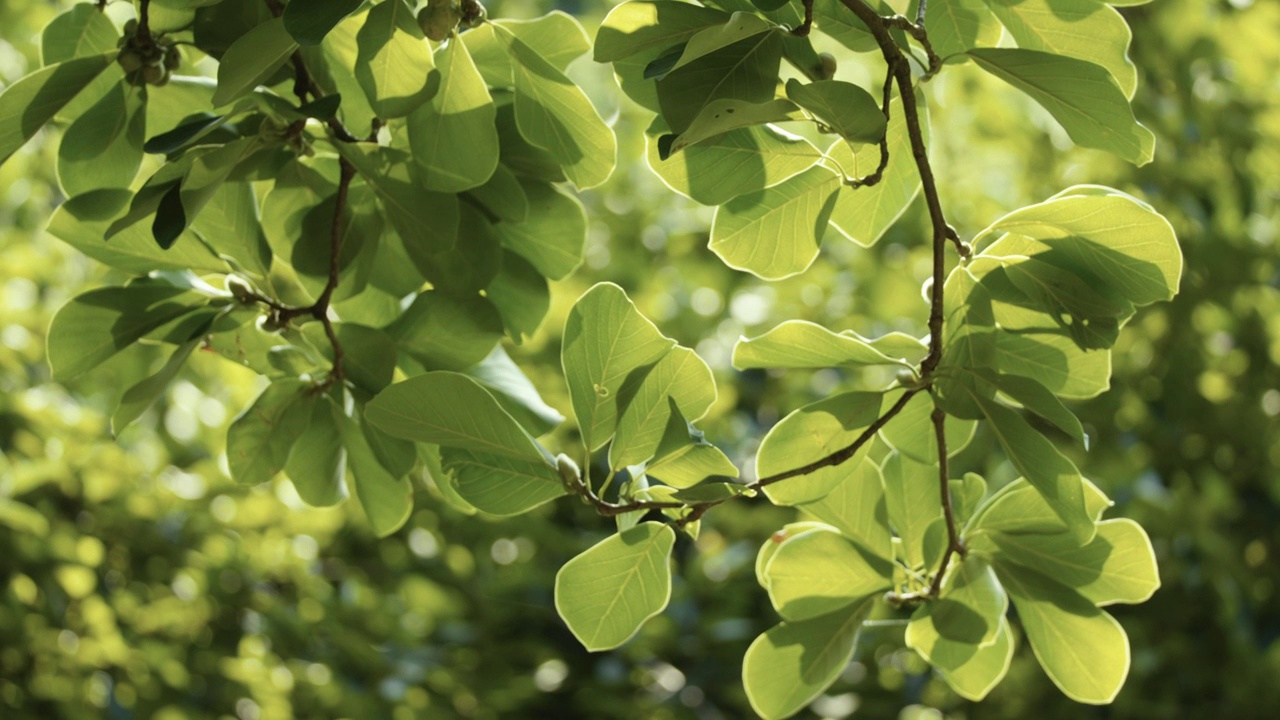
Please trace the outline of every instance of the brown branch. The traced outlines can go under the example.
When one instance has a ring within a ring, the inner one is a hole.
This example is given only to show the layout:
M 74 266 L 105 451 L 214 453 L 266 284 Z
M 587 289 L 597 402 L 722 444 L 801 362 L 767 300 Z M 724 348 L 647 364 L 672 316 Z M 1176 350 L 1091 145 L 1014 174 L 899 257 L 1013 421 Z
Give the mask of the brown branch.
M 847 181 L 847 185 L 852 188 L 866 187 L 878 184 L 882 179 L 890 158 L 888 143 L 888 124 L 891 119 L 891 102 L 893 89 L 894 75 L 891 67 L 887 70 L 882 92 L 882 110 L 886 124 L 885 133 L 879 143 L 879 149 L 880 157 L 878 165 L 875 171 L 861 178 Z
M 309 316 L 320 322 L 331 345 L 333 354 L 333 362 L 330 376 L 322 386 L 326 388 L 344 379 L 345 373 L 344 362 L 345 354 L 328 313 L 334 293 L 340 281 L 340 264 L 343 235 L 343 222 L 351 183 L 356 173 L 355 167 L 344 159 L 339 159 L 340 174 L 330 234 L 328 273 L 326 284 L 314 303 L 304 306 L 291 307 L 258 293 L 248 292 L 237 295 L 244 302 L 261 303 L 270 309 L 270 325 L 282 327 L 295 318 Z
M 889 27 L 901 29 L 906 32 L 919 43 L 925 52 L 928 64 L 925 68 L 924 79 L 931 77 L 941 69 L 942 63 L 942 58 L 936 54 L 928 37 L 923 22 L 924 12 L 922 3 L 918 21 L 914 23 L 907 17 L 900 15 L 896 15 L 882 18 L 885 25 Z
M 805 37 L 809 35 L 811 31 L 813 23 L 813 8 L 814 0 L 802 0 L 804 11 L 804 18 L 802 24 L 791 31 L 791 34 L 800 37 Z
M 139 5 L 138 23 L 135 35 L 138 44 L 143 47 L 150 46 L 153 41 L 152 34 L 149 25 L 149 10 L 150 0 L 140 0 Z
M 810 474 L 824 468 L 837 466 L 849 460 L 894 417 L 901 412 L 912 397 L 923 389 L 914 388 L 908 390 L 886 411 L 849 444 L 819 459 L 805 465 L 758 479 L 743 486 L 745 490 L 756 491 L 778 482 Z M 680 528 L 700 519 L 708 510 L 725 502 L 730 498 L 694 504 L 668 501 L 632 501 L 624 503 L 612 503 L 599 497 L 584 480 L 578 478 L 568 484 L 569 489 L 594 507 L 600 515 L 610 517 L 636 511 L 672 509 L 688 509 L 690 513 L 676 522 Z
M 948 455 L 945 432 L 946 412 L 936 406 L 931 415 L 938 449 L 940 494 L 948 535 L 948 545 L 928 591 L 928 595 L 934 597 L 938 596 L 951 559 L 953 554 L 966 555 L 967 551 L 960 538 L 956 520 L 950 488 L 948 465 Z

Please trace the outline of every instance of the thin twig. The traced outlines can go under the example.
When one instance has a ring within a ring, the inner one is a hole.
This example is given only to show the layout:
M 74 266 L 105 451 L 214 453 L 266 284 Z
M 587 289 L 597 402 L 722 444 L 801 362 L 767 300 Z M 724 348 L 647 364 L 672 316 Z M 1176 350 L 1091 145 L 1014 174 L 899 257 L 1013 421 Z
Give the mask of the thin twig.
M 847 185 L 852 188 L 857 188 L 871 186 L 879 183 L 882 179 L 890 159 L 888 144 L 888 124 L 891 120 L 891 102 L 894 83 L 894 74 L 891 66 L 886 70 L 886 76 L 882 90 L 882 110 L 886 124 L 886 130 L 878 145 L 879 149 L 879 162 L 875 171 L 861 178 L 848 181 Z
M 948 544 L 928 592 L 929 596 L 938 597 L 952 556 L 957 553 L 963 556 L 967 553 L 959 535 L 950 488 L 948 465 L 948 454 L 946 442 L 945 428 L 946 412 L 936 406 L 931 415 L 938 449 L 940 494 L 948 535 Z
M 805 37 L 809 35 L 811 31 L 813 23 L 813 8 L 814 0 L 802 0 L 804 11 L 804 18 L 802 24 L 791 31 L 792 35 L 801 37 Z
M 810 474 L 824 468 L 837 466 L 849 460 L 894 417 L 901 412 L 912 397 L 923 389 L 913 388 L 908 390 L 888 409 L 849 444 L 817 460 L 799 467 L 760 478 L 743 486 L 746 491 L 757 491 L 778 482 Z M 688 509 L 690 513 L 676 522 L 681 528 L 701 518 L 711 508 L 726 502 L 730 498 L 695 504 L 670 501 L 632 501 L 624 503 L 611 503 L 597 495 L 586 481 L 579 479 L 570 483 L 570 489 L 594 507 L 602 516 L 614 516 L 635 511 L 673 509 Z
M 907 17 L 900 15 L 882 17 L 883 24 L 889 27 L 901 29 L 906 32 L 919 43 L 925 52 L 928 64 L 925 68 L 924 78 L 928 79 L 938 72 L 942 65 L 942 58 L 936 54 L 928 37 L 923 22 L 923 8 L 920 12 L 920 20 L 914 23 Z
M 150 0 L 140 0 L 139 7 L 138 22 L 135 37 L 139 46 L 146 47 L 152 45 L 152 36 L 149 24 L 149 10 Z

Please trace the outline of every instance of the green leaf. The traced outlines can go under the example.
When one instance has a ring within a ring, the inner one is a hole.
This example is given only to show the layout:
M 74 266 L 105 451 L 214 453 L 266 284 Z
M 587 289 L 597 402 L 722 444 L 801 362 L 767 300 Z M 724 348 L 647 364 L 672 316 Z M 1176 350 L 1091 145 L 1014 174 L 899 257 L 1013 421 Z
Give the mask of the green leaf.
M 674 488 L 690 489 L 688 494 L 683 491 L 673 494 L 675 499 L 685 502 L 704 502 L 703 496 L 692 491 L 713 486 L 697 484 L 711 477 L 725 477 L 736 478 L 739 474 L 736 465 L 717 447 L 705 441 L 686 444 L 654 461 L 645 468 L 647 474 Z M 739 486 L 717 483 L 713 487 L 728 486 L 724 489 L 732 495 L 740 494 Z M 717 499 L 721 496 L 717 494 L 712 499 Z
M 180 212 L 171 225 L 161 234 L 160 227 L 163 222 L 162 214 L 158 209 L 156 222 L 153 228 L 153 234 L 163 247 L 169 247 L 198 217 L 238 166 L 262 147 L 260 138 L 250 137 L 234 141 L 203 153 L 194 159 L 189 170 L 181 181 L 178 193 L 169 197 L 180 201 L 177 207 Z
M 548 183 L 521 179 L 520 184 L 527 199 L 528 217 L 521 223 L 498 223 L 496 230 L 504 246 L 527 259 L 539 273 L 553 280 L 565 279 L 582 264 L 587 228 L 586 212 L 579 200 Z
M 709 247 L 730 267 L 749 272 L 767 280 L 779 280 L 801 273 L 809 267 L 815 258 L 840 188 L 840 177 L 826 168 L 815 166 L 771 188 L 735 198 L 718 208 L 711 229 Z
M 836 528 L 843 534 L 879 557 L 888 560 L 893 557 L 892 540 L 886 503 L 886 495 L 880 468 L 874 462 L 866 461 L 855 464 L 840 483 L 828 494 L 817 500 L 799 505 L 799 509 L 815 518 Z
M 758 16 L 747 12 L 735 12 L 721 25 L 708 28 L 693 35 L 688 41 L 671 71 L 677 70 L 714 53 L 744 40 L 753 39 L 762 34 L 769 33 L 774 30 L 775 26 Z
M 591 44 L 582 26 L 574 17 L 559 10 L 554 10 L 544 15 L 528 20 L 497 20 L 466 32 L 461 35 L 486 82 L 493 88 L 507 88 L 514 84 L 513 59 L 499 35 L 501 30 L 508 31 L 531 48 L 556 69 L 563 72 L 571 62 L 587 52 Z
M 687 41 L 702 30 L 725 23 L 730 15 L 716 9 L 668 0 L 632 0 L 614 6 L 602 22 L 596 38 L 593 57 L 596 62 L 613 62 L 641 53 L 657 52 Z
M 361 143 L 337 143 L 335 147 L 341 156 L 353 165 L 374 190 L 384 208 L 386 217 L 395 229 L 409 255 L 424 274 L 430 275 L 436 266 L 432 254 L 449 251 L 457 241 L 461 216 L 456 195 L 424 191 L 411 171 L 412 157 L 403 151 Z
M 323 396 L 315 403 L 309 427 L 294 443 L 285 465 L 284 470 L 302 500 L 313 507 L 329 507 L 337 504 L 347 497 L 345 481 L 347 456 L 338 419 L 343 417 L 335 403 L 327 396 Z
M 990 532 L 1003 532 L 1012 534 L 1067 533 L 1067 527 L 1045 498 L 1025 479 L 1019 479 L 1002 488 L 986 500 L 969 521 L 970 535 L 976 545 L 987 550 L 992 549 L 983 536 Z M 1113 504 L 1094 484 L 1086 479 L 1084 483 L 1085 506 L 1091 520 L 1096 523 L 1104 511 Z
M 334 323 L 335 334 L 344 350 L 344 366 L 347 378 L 359 389 L 370 394 L 376 394 L 390 384 L 395 370 L 397 355 L 397 344 L 388 334 L 382 330 L 350 322 Z M 313 341 L 325 354 L 328 360 L 333 348 L 324 336 L 323 329 L 317 324 L 307 326 L 317 328 Z
M 420 293 L 398 319 L 388 328 L 388 332 L 404 352 L 415 357 L 432 370 L 462 370 L 484 359 L 500 340 L 503 330 L 497 311 L 486 298 L 479 296 L 460 298 L 437 291 Z
M 957 522 L 962 525 L 968 522 L 982 502 L 986 494 L 987 486 L 985 479 L 975 473 L 966 473 L 961 480 L 950 480 L 949 485 L 951 494 L 953 499 L 954 511 Z
M 999 532 L 990 533 L 1000 563 L 1015 565 L 1048 575 L 1056 581 L 1073 589 L 1095 605 L 1101 606 L 1116 603 L 1137 604 L 1149 599 L 1161 585 L 1153 548 L 1144 530 L 1131 519 L 1106 520 L 1097 524 L 1097 534 L 1090 543 L 1080 546 L 1066 533 L 1040 534 L 1011 534 Z
M 499 137 L 495 124 L 496 110 L 484 81 L 477 70 L 464 43 L 452 39 L 438 54 L 438 67 L 441 78 L 439 90 L 429 103 L 425 103 L 408 117 L 407 136 L 425 189 L 441 192 L 460 192 L 484 185 L 494 173 L 499 161 Z
M 987 561 L 972 553 L 949 573 L 938 599 L 921 605 L 912 616 L 906 631 L 906 643 L 927 661 L 934 664 L 934 651 L 939 650 L 951 656 L 947 665 L 954 666 L 958 649 L 952 645 L 970 645 L 973 651 L 995 643 L 1008 606 L 1008 598 Z
M 1137 82 L 1137 71 L 1127 55 L 1132 34 L 1125 20 L 1116 10 L 1098 0 L 985 0 L 991 11 L 1009 31 L 1019 47 L 1073 58 L 1103 66 L 1116 81 L 1126 98 L 1132 98 Z
M 529 461 L 541 461 L 545 456 L 533 440 L 484 388 L 471 378 L 454 372 L 436 370 L 387 387 L 365 407 L 365 421 L 392 437 Z
M 755 639 L 743 657 L 743 685 L 752 708 L 766 720 L 779 720 L 793 715 L 814 700 L 833 683 L 852 658 L 858 631 L 874 602 L 869 599 L 863 603 L 828 615 L 797 622 L 782 622 Z
M 67 380 L 96 367 L 158 327 L 207 305 L 209 298 L 185 289 L 161 284 L 101 288 L 78 295 L 57 312 L 49 329 L 47 355 L 55 379 Z
M 199 216 L 191 225 L 192 232 L 214 250 L 234 260 L 237 265 L 249 273 L 265 278 L 268 274 L 271 261 L 271 249 L 265 238 L 258 210 L 258 200 L 250 183 L 228 183 L 221 186 L 205 204 Z M 124 234 L 112 237 L 111 244 L 121 243 Z
M 618 420 L 617 399 L 624 382 L 632 371 L 658 361 L 674 347 L 675 343 L 661 334 L 659 330 L 638 311 L 621 288 L 611 283 L 601 283 L 594 286 L 579 298 L 566 320 L 561 354 L 562 366 L 584 444 L 593 451 L 599 448 L 613 435 Z
M 1088 440 L 1078 419 L 1057 397 L 1041 384 L 1032 379 L 1014 375 L 999 374 L 995 378 L 995 386 L 1003 393 L 1031 412 L 1046 420 L 1087 448 Z
M 371 8 L 357 36 L 358 55 L 354 66 L 356 78 L 377 117 L 384 119 L 403 117 L 411 113 L 435 94 L 440 80 L 430 48 L 417 23 L 410 7 L 402 0 L 387 0 Z
M 663 136 L 671 142 L 664 148 L 659 138 L 659 155 L 665 161 L 673 155 L 686 148 L 734 130 L 769 123 L 804 119 L 796 104 L 786 99 L 777 99 L 761 103 L 748 102 L 730 98 L 722 98 L 710 102 L 705 105 L 683 133 L 675 136 Z
M 541 325 L 550 307 L 550 291 L 547 280 L 523 257 L 513 252 L 504 250 L 500 272 L 485 291 L 489 299 L 499 311 L 507 334 L 516 344 L 520 344 L 533 336 Z
M 1000 25 L 982 0 L 946 0 L 927 4 L 924 26 L 936 54 L 945 59 L 955 56 L 961 62 L 967 59 L 963 54 L 971 48 L 995 46 L 1001 37 Z
M 941 639 L 930 647 L 930 661 L 950 687 L 962 697 L 974 702 L 981 701 L 1005 677 L 1015 652 L 1009 620 L 1001 616 L 996 637 L 990 645 L 980 646 Z
M 845 448 L 863 436 L 880 414 L 884 397 L 881 393 L 853 392 L 838 395 L 807 405 L 787 415 L 771 429 L 762 441 L 756 457 L 756 477 L 762 479 L 791 470 Z M 815 501 L 826 495 L 852 473 L 857 464 L 864 462 L 871 443 L 865 441 L 856 454 L 840 465 L 822 468 L 810 473 L 765 486 L 764 492 L 775 505 L 796 505 Z
M 612 131 L 604 122 L 583 91 L 534 49 L 501 26 L 495 26 L 499 37 L 507 47 L 514 63 L 515 113 L 520 133 L 532 144 L 547 151 L 560 164 L 569 180 L 580 190 L 598 186 L 610 176 L 616 161 L 616 141 Z
M 1002 48 L 971 49 L 968 53 L 982 68 L 1027 94 L 1051 113 L 1077 145 L 1109 151 L 1138 166 L 1148 164 L 1154 152 L 1154 135 L 1136 120 L 1124 94 L 1106 69 L 1089 62 L 1033 50 Z
M 319 47 L 306 46 L 300 50 L 315 80 L 327 94 L 339 94 L 342 98 L 339 116 L 344 125 L 357 130 L 370 127 L 375 114 L 354 71 L 360 51 L 357 37 L 367 18 L 367 12 L 357 12 L 338 23 L 324 38 Z
M 1089 542 L 1096 531 L 1093 519 L 1086 508 L 1083 480 L 1075 466 L 1053 446 L 1051 442 L 1035 430 L 1016 412 L 985 398 L 975 396 L 976 401 L 990 422 L 990 426 L 1012 464 L 1024 478 L 1042 494 L 1053 510 L 1062 520 L 1079 543 Z
M 831 213 L 831 225 L 847 238 L 864 247 L 872 247 L 906 210 L 918 193 L 921 186 L 918 171 L 914 164 L 912 150 L 901 99 L 895 96 L 890 103 L 890 119 L 885 130 L 889 161 L 879 182 L 869 187 L 841 188 Z M 827 154 L 851 177 L 863 177 L 876 170 L 881 160 L 879 145 L 865 145 L 855 150 L 841 138 L 828 149 Z M 929 125 L 927 107 L 921 94 L 917 93 L 917 103 L 925 144 L 929 143 Z
M 360 7 L 363 0 L 302 0 L 286 4 L 282 15 L 284 27 L 295 40 L 302 45 L 319 45 L 326 35 L 344 19 Z
M 821 32 L 853 51 L 862 53 L 876 51 L 878 47 L 876 40 L 868 28 L 839 0 L 814 0 L 814 15 L 815 23 Z
M 936 459 L 929 462 L 920 462 L 896 452 L 886 456 L 881 468 L 883 477 L 886 508 L 889 523 L 901 539 L 902 551 L 910 568 L 920 568 L 929 564 L 926 539 L 930 526 L 937 520 L 943 517 L 939 484 L 940 477 Z
M 529 216 L 529 199 L 518 177 L 506 166 L 499 163 L 484 184 L 469 189 L 469 195 L 480 203 L 501 222 L 516 223 L 524 223 Z
M 123 395 L 111 419 L 111 430 L 114 435 L 118 435 L 129 425 L 146 412 L 165 391 L 180 371 L 195 348 L 203 342 L 203 337 L 198 336 L 185 342 L 176 349 L 160 370 L 132 386 Z
M 944 326 L 949 334 L 944 353 L 944 364 L 974 370 L 988 369 L 1033 379 L 1060 397 L 1075 398 L 1093 397 L 1108 388 L 1110 376 L 1110 353 L 1105 350 L 1085 351 L 1058 318 L 1051 318 L 1039 309 L 1009 282 L 1000 283 L 1003 273 L 990 272 L 991 268 L 1002 269 L 1004 262 L 980 253 L 965 267 L 953 272 L 949 278 Z M 940 380 L 948 411 L 980 418 L 981 412 L 966 398 L 968 393 L 983 393 L 989 387 L 979 387 L 970 382 L 975 376 L 961 373 Z
M 318 396 L 314 384 L 298 379 L 284 379 L 269 384 L 249 408 L 233 421 L 228 429 L 226 451 L 231 477 L 242 485 L 256 485 L 269 481 L 284 468 L 294 443 L 308 430 Z
M 646 522 L 626 531 L 609 537 L 570 560 L 557 573 L 555 584 L 555 606 L 566 625 L 588 651 L 601 651 L 618 647 L 634 636 L 644 622 L 661 612 L 667 605 L 671 590 L 670 554 L 675 540 L 674 530 L 662 523 Z
M 446 448 L 442 453 L 443 467 L 453 475 L 455 489 L 460 496 L 480 511 L 502 517 L 521 514 L 566 494 L 564 482 L 555 468 L 544 460 L 520 460 L 495 454 L 479 453 Z
M 554 408 L 546 404 L 531 381 L 509 356 L 501 345 L 496 345 L 485 359 L 463 371 L 490 391 L 507 412 L 535 436 L 549 432 L 566 419 Z
M 379 460 L 356 419 L 341 414 L 339 424 L 356 495 L 376 536 L 385 537 L 395 532 L 407 521 L 413 510 L 413 489 L 408 477 L 393 475 Z M 341 412 L 335 407 L 334 412 Z
M 792 79 L 786 83 L 787 97 L 811 113 L 826 126 L 849 142 L 860 143 L 877 143 L 885 136 L 887 124 L 882 111 L 874 98 L 861 87 L 847 82 L 835 80 L 821 80 L 805 83 Z
M 691 488 L 709 477 L 717 476 L 735 478 L 739 475 L 738 469 L 721 450 L 706 440 L 704 435 L 688 422 L 675 398 L 667 395 L 668 414 L 666 425 L 655 453 L 656 457 L 645 465 L 645 473 L 672 487 L 684 489 Z M 733 486 L 725 491 L 741 493 L 741 486 Z M 677 499 L 684 499 L 688 494 L 676 493 Z
M 782 617 L 790 621 L 806 620 L 840 610 L 891 587 L 892 563 L 869 553 L 836 532 L 820 529 L 799 534 L 784 541 L 776 550 L 766 566 L 767 589 L 772 603 Z
M 928 393 L 918 393 L 909 400 L 906 406 L 880 430 L 880 437 L 895 449 L 917 462 L 936 464 L 938 460 L 938 449 L 935 428 L 931 417 L 935 404 Z M 948 415 L 944 422 L 945 433 L 948 455 L 953 456 L 966 447 L 976 431 L 976 422 Z
M 1036 307 L 1058 323 L 1083 350 L 1112 348 L 1118 336 L 1120 324 L 1134 314 L 1132 305 L 1116 294 L 1098 290 L 1097 285 L 1071 271 L 1035 258 L 1028 258 L 1020 261 L 1007 263 L 1003 270 L 1006 279 Z
M 124 189 L 104 189 L 73 197 L 53 212 L 47 231 L 97 261 L 131 273 L 144 274 L 154 270 L 192 270 L 198 272 L 228 272 L 228 266 L 205 245 L 197 240 L 179 243 L 168 251 L 159 248 L 154 241 L 149 228 L 139 224 L 115 235 L 108 241 L 104 240 L 108 228 L 115 218 L 127 211 L 133 194 Z
M 240 98 L 268 80 L 288 59 L 299 46 L 285 29 L 282 18 L 274 18 L 256 26 L 231 44 L 219 61 L 217 78 L 218 84 L 212 102 L 215 107 L 220 107 Z
M 804 532 L 827 529 L 827 526 L 819 522 L 806 521 L 789 523 L 779 530 L 774 532 L 767 541 L 763 543 L 757 554 L 754 569 L 758 584 L 763 588 L 767 589 L 769 585 L 769 579 L 765 571 L 781 544 L 790 538 Z
M 677 405 L 684 418 L 695 421 L 703 416 L 716 399 L 716 386 L 710 368 L 693 350 L 678 345 L 655 363 L 646 373 L 634 373 L 624 382 L 617 395 L 618 419 L 615 437 L 609 452 L 610 466 L 617 471 L 652 458 L 658 448 L 671 413 L 668 397 Z
M 1020 621 L 1037 658 L 1054 684 L 1073 701 L 1090 704 L 1108 704 L 1119 692 L 1129 671 L 1130 659 L 1128 639 L 1122 627 L 1111 615 L 1097 608 L 1080 594 L 1033 571 L 1010 568 L 998 562 L 996 569 L 1015 606 Z
M 1177 291 L 1182 272 L 1183 262 L 1174 231 L 1167 220 L 1136 198 L 1106 188 L 1106 194 L 1090 194 L 1092 188 L 1076 186 L 1040 204 L 1020 209 L 1001 218 L 979 236 L 980 240 L 996 232 L 1007 233 L 988 245 L 980 245 L 982 254 L 997 257 L 1027 256 L 1077 272 L 1087 278 L 1097 278 L 1103 286 L 1138 306 L 1172 299 Z
M 765 102 L 774 98 L 783 46 L 779 33 L 765 32 L 745 39 L 704 56 L 692 63 L 668 73 L 657 82 L 658 103 L 667 124 L 674 133 L 684 132 L 706 104 L 718 99 L 728 98 L 751 102 Z
M 811 167 L 823 154 L 803 138 L 783 133 L 775 128 L 758 126 L 731 131 L 688 148 L 682 153 L 665 159 L 661 158 L 658 141 L 665 129 L 662 119 L 658 117 L 647 132 L 647 160 L 649 165 L 671 189 L 705 205 L 720 205 L 740 195 L 775 185 Z
M 179 125 L 170 130 L 151 137 L 143 145 L 143 150 L 148 153 L 161 154 L 173 154 L 226 124 L 229 116 L 200 112 L 189 116 L 185 116 Z
M 90 3 L 78 3 L 53 19 L 43 30 L 40 44 L 42 65 L 49 66 L 75 58 L 99 55 L 115 50 L 119 34 L 108 16 Z
M 789 320 L 754 338 L 741 337 L 734 346 L 732 365 L 739 370 L 763 368 L 813 369 L 837 367 L 859 367 L 881 365 L 902 365 L 910 367 L 911 363 L 922 359 L 928 349 L 916 339 L 901 333 L 893 333 L 877 339 L 868 339 L 851 330 L 836 333 L 808 321 Z
M 117 52 L 113 51 L 105 54 L 72 59 L 45 67 L 13 83 L 0 92 L 0 164 L 2 164 L 113 62 Z

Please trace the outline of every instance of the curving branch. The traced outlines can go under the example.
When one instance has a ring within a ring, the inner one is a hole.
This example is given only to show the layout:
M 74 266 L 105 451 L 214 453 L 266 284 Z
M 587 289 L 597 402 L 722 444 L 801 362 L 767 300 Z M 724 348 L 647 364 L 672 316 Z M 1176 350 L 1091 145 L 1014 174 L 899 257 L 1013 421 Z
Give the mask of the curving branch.
M 909 33 L 924 49 L 929 60 L 924 77 L 929 77 L 941 67 L 941 60 L 933 50 L 924 27 L 925 3 L 921 2 L 916 23 L 900 15 L 882 17 L 863 0 L 840 0 L 868 28 L 879 48 L 888 69 L 884 87 L 883 109 L 887 119 L 894 84 L 900 97 L 913 158 L 920 179 L 931 227 L 932 275 L 929 318 L 929 350 L 918 369 L 919 382 L 904 393 L 897 401 L 849 445 L 805 465 L 747 483 L 744 488 L 754 491 L 791 478 L 805 476 L 824 468 L 838 466 L 851 458 L 919 392 L 932 391 L 933 378 L 943 356 L 944 290 L 946 275 L 946 249 L 951 243 L 962 258 L 969 258 L 972 252 L 947 222 L 928 154 L 908 55 L 892 38 L 891 29 L 901 29 Z M 952 556 L 966 554 L 959 532 L 950 490 L 945 426 L 946 412 L 937 406 L 936 399 L 931 418 L 938 448 L 939 492 L 948 534 L 948 547 L 926 591 L 903 594 L 889 593 L 894 602 L 917 601 L 939 596 Z M 697 521 L 710 509 L 724 503 L 727 499 L 701 503 L 646 501 L 612 503 L 600 498 L 581 477 L 567 481 L 567 487 L 604 516 L 614 516 L 636 511 L 681 509 L 689 511 L 675 523 L 681 527 Z M 881 142 L 881 160 L 878 169 L 867 177 L 849 182 L 854 187 L 878 183 L 889 160 L 886 140 Z M 811 11 L 811 3 L 805 2 L 806 11 Z
M 324 287 L 314 303 L 306 306 L 291 307 L 257 293 L 247 293 L 242 296 L 247 301 L 260 303 L 271 309 L 271 322 L 275 325 L 283 325 L 298 317 L 310 316 L 321 323 L 332 348 L 333 360 L 331 373 L 321 387 L 325 388 L 343 381 L 345 374 L 345 353 L 329 314 L 333 295 L 339 283 L 344 219 L 350 186 L 357 171 L 347 160 L 339 158 L 340 169 L 334 213 L 331 225 L 327 279 Z M 300 51 L 296 51 L 290 56 L 295 76 L 293 91 L 300 103 L 306 103 L 309 98 L 319 99 L 325 95 L 312 76 Z M 341 142 L 354 143 L 361 141 L 335 116 L 328 119 L 327 126 L 334 139 Z M 264 0 L 274 17 L 281 17 L 284 8 L 278 0 Z M 374 142 L 382 123 L 375 117 L 369 140 Z M 298 123 L 294 132 L 302 132 L 303 125 Z M 144 9 L 150 0 L 142 0 Z

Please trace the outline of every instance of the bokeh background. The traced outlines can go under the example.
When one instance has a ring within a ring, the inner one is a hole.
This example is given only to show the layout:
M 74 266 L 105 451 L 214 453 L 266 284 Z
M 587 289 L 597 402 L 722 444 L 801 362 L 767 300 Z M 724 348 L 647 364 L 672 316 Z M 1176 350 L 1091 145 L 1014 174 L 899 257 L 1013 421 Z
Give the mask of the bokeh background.
M 53 171 L 57 132 L 51 130 L 0 170 L 0 719 L 76 719 L 491 718 L 751 718 L 739 679 L 742 654 L 753 637 L 777 620 L 752 574 L 755 549 L 792 514 L 749 501 L 716 508 L 696 543 L 681 542 L 672 606 L 617 652 L 587 655 L 559 622 L 551 603 L 552 577 L 561 563 L 611 530 L 610 523 L 567 499 L 516 519 L 498 521 L 460 515 L 422 484 L 410 523 L 390 538 L 376 541 L 354 503 L 323 511 L 304 506 L 286 481 L 247 490 L 228 481 L 219 460 L 227 423 L 257 392 L 256 376 L 199 352 L 164 401 L 117 439 L 108 432 L 113 397 L 161 358 L 130 354 L 65 387 L 50 383 L 42 346 L 51 315 L 70 295 L 118 278 L 42 232 L 51 211 L 62 199 Z M 968 237 L 1002 213 L 1082 182 L 1109 184 L 1148 200 L 1174 222 L 1187 260 L 1181 293 L 1173 303 L 1146 309 L 1125 330 L 1115 352 L 1113 391 L 1076 407 L 1094 441 L 1073 459 L 1118 502 L 1110 515 L 1133 517 L 1151 533 L 1164 587 L 1143 606 L 1114 608 L 1134 647 L 1131 677 L 1113 706 L 1089 709 L 1061 697 L 1023 644 L 1004 683 L 977 706 L 959 699 L 901 644 L 901 627 L 889 623 L 864 635 L 853 665 L 802 718 L 1271 718 L 1280 714 L 1280 248 L 1280 3 L 1273 0 L 1160 0 L 1121 10 L 1134 29 L 1132 56 L 1141 72 L 1135 111 L 1159 138 L 1155 162 L 1138 170 L 1097 152 L 1074 149 L 1044 112 L 969 66 L 950 68 L 929 85 L 934 157 L 951 221 Z M 642 131 L 650 118 L 618 94 L 607 71 L 583 57 L 571 69 L 618 129 L 622 164 L 609 184 L 584 196 L 591 218 L 588 263 L 572 280 L 555 286 L 553 312 L 536 338 L 513 351 L 554 406 L 569 407 L 558 367 L 559 331 L 571 301 L 596 280 L 620 282 L 666 333 L 697 349 L 716 369 L 721 396 L 705 426 L 709 437 L 743 461 L 778 416 L 852 382 L 838 373 L 739 374 L 727 365 L 733 340 L 794 317 L 869 334 L 895 329 L 923 334 L 927 234 L 919 201 L 873 251 L 830 236 L 817 265 L 803 276 L 770 285 L 725 268 L 704 248 L 711 212 L 669 192 L 644 165 Z M 38 32 L 67 2 L 7 0 L 0 6 L 0 83 L 11 83 L 36 65 Z M 492 16 L 527 17 L 560 6 L 594 30 L 610 1 L 488 2 Z M 1013 473 L 981 432 L 958 462 L 999 482 Z M 874 71 L 843 55 L 839 77 L 871 84 Z

